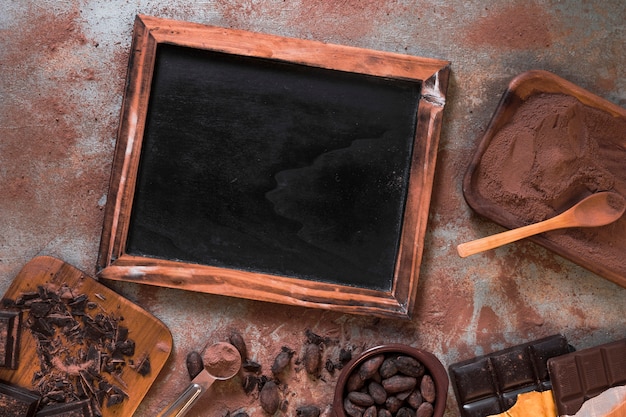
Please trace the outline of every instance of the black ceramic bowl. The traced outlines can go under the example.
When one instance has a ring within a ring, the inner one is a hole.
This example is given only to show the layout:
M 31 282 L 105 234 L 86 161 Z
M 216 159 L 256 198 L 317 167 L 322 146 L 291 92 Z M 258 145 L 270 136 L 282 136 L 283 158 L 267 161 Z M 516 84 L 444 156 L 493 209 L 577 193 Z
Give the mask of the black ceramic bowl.
M 442 417 L 444 413 L 446 405 L 449 380 L 446 370 L 440 361 L 432 353 L 401 344 L 388 344 L 369 349 L 350 361 L 343 369 L 338 379 L 334 394 L 333 407 L 334 417 L 349 417 L 344 408 L 344 400 L 348 394 L 346 387 L 348 381 L 353 372 L 357 372 L 362 364 L 369 359 L 377 355 L 382 354 L 389 356 L 395 354 L 410 356 L 414 358 L 423 364 L 425 368 L 425 373 L 431 376 L 434 382 L 435 388 L 436 398 L 433 405 L 434 409 L 433 417 Z

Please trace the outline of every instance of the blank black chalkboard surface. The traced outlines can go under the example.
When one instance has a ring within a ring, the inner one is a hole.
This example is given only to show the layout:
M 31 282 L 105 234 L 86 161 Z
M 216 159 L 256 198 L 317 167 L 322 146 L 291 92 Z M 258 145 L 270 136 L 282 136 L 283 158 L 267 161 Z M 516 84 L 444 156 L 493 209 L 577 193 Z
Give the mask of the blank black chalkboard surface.
M 131 281 L 260 300 L 381 316 L 409 317 L 415 298 L 449 67 L 448 62 L 142 16 L 136 18 L 129 70 L 102 237 L 98 268 L 100 278 Z

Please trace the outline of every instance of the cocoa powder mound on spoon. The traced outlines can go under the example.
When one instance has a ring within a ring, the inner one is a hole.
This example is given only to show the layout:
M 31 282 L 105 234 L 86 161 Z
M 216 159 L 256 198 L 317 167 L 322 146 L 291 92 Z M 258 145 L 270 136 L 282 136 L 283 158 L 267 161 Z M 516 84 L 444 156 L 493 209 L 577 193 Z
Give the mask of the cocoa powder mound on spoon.
M 227 344 L 215 344 L 206 349 L 202 357 L 204 365 L 207 370 L 212 376 L 220 378 L 227 378 L 237 373 L 241 365 L 240 353 Z

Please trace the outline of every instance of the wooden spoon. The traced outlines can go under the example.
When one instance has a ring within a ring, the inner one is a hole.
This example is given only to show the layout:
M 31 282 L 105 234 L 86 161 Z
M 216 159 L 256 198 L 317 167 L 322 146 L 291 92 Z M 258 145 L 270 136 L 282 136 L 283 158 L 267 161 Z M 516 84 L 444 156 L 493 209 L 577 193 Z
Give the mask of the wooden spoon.
M 465 257 L 501 246 L 524 238 L 555 229 L 574 227 L 595 227 L 607 225 L 615 221 L 621 217 L 626 209 L 626 200 L 620 195 L 613 192 L 600 192 L 587 197 L 566 211 L 550 219 L 507 231 L 494 235 L 457 245 L 457 251 L 461 257 Z

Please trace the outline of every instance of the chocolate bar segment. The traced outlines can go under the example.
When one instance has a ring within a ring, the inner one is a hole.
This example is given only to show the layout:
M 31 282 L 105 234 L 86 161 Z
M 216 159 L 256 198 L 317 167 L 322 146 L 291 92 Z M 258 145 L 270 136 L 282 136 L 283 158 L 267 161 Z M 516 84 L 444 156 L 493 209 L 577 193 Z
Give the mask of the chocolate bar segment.
M 17 369 L 19 356 L 19 348 L 21 329 L 21 316 L 19 310 L 0 310 L 0 367 L 3 367 L 13 369 Z
M 36 415 L 36 417 L 93 417 L 97 415 L 95 411 L 93 403 L 89 399 L 67 403 L 63 403 L 44 406 Z
M 550 375 L 548 371 L 547 362 L 549 358 L 569 353 L 573 350 L 563 335 L 555 335 L 457 363 L 449 366 L 450 377 L 461 413 L 462 417 L 483 417 L 489 415 L 502 413 L 512 407 L 515 403 L 519 394 L 534 391 L 543 391 L 551 389 Z
M 8 384 L 4 382 L 0 382 L 0 416 L 25 417 L 30 417 L 34 416 L 39 405 L 41 397 L 37 394 L 23 388 Z
M 553 387 L 553 394 L 559 415 L 572 415 L 579 411 L 583 403 L 610 388 L 626 384 L 626 338 L 617 341 L 557 357 L 548 360 L 548 368 Z

